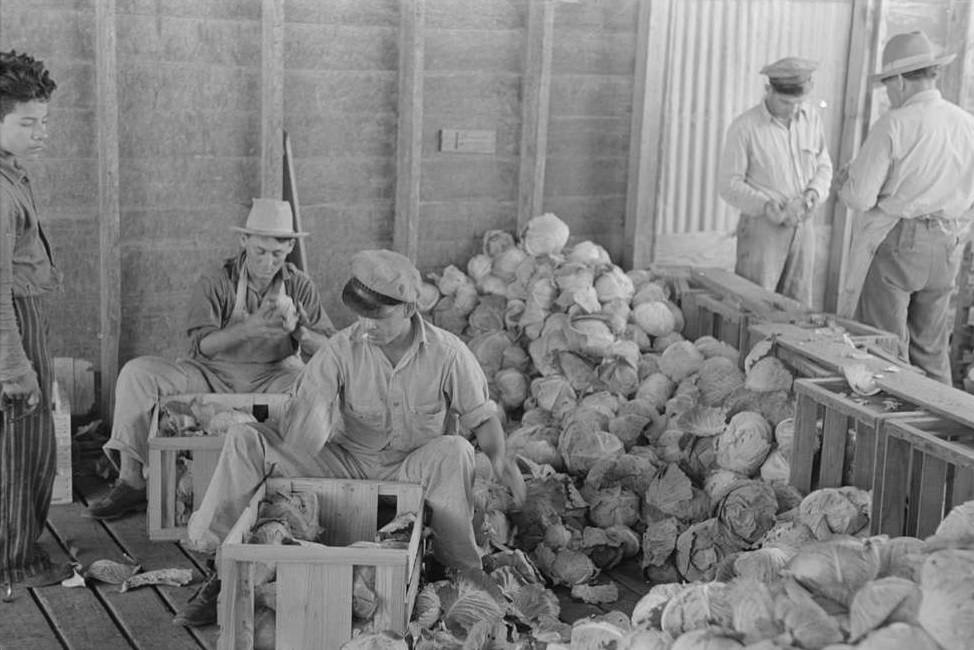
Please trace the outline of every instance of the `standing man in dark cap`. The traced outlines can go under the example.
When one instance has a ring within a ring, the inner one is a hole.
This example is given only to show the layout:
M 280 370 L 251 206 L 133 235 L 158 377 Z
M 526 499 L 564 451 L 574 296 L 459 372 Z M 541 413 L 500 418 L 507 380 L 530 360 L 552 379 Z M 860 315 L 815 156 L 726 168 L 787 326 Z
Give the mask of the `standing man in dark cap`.
M 106 454 L 118 453 L 119 478 L 112 490 L 87 510 L 90 517 L 109 520 L 146 507 L 144 467 L 147 461 L 150 418 L 154 407 L 162 396 L 184 393 L 288 393 L 303 366 L 299 351 L 310 356 L 335 329 L 322 306 L 319 293 L 310 277 L 285 260 L 299 238 L 307 234 L 295 231 L 289 202 L 259 198 L 255 199 L 244 227 L 231 227 L 240 234 L 240 252 L 200 278 L 190 298 L 186 331 L 189 344 L 189 358 L 171 360 L 155 356 L 142 356 L 125 363 L 117 379 L 111 437 L 104 447 Z
M 71 575 L 64 567 L 54 567 L 38 540 L 44 530 L 56 471 L 55 435 L 51 411 L 53 370 L 47 346 L 47 323 L 43 297 L 60 287 L 61 275 L 53 264 L 50 246 L 37 213 L 32 187 L 21 162 L 37 158 L 45 149 L 48 136 L 48 103 L 57 85 L 40 60 L 12 51 L 0 53 L 0 416 L 0 586 L 21 583 L 32 586 L 51 584 Z
M 885 86 L 892 108 L 873 125 L 854 162 L 836 176 L 840 199 L 863 215 L 854 222 L 848 268 L 839 301 L 839 314 L 849 315 L 858 302 L 857 318 L 900 336 L 903 353 L 932 378 L 950 385 L 948 309 L 974 207 L 974 116 L 944 99 L 935 84 L 941 68 L 957 56 L 938 54 L 925 34 L 918 31 L 893 36 L 884 47 L 881 71 L 871 77 Z
M 818 111 L 804 101 L 812 87 L 812 76 L 817 64 L 806 59 L 787 57 L 766 66 L 760 72 L 768 76 L 765 96 L 760 103 L 737 117 L 729 127 L 721 159 L 719 189 L 721 197 L 740 212 L 737 234 L 736 273 L 762 286 L 810 305 L 813 297 L 812 290 L 815 234 L 813 228 L 813 216 L 828 194 L 832 177 L 832 163 L 828 152 L 822 119 Z
M 213 552 L 245 508 L 265 476 L 277 476 L 399 480 L 423 485 L 431 512 L 435 557 L 445 566 L 461 569 L 481 569 L 472 523 L 473 511 L 474 447 L 462 436 L 445 434 L 448 415 L 458 415 L 462 426 L 475 434 L 480 449 L 490 458 L 495 477 L 510 489 L 517 504 L 524 502 L 524 479 L 506 454 L 505 436 L 482 369 L 469 348 L 454 335 L 425 321 L 416 311 L 422 277 L 408 258 L 389 250 L 369 250 L 353 256 L 350 278 L 342 291 L 342 301 L 359 316 L 356 323 L 336 334 L 316 353 L 302 373 L 279 430 L 267 425 L 237 425 L 231 428 L 203 502 L 188 524 L 189 544 L 202 552 Z M 175 620 L 182 625 L 200 625 L 215 621 L 219 581 L 212 580 Z

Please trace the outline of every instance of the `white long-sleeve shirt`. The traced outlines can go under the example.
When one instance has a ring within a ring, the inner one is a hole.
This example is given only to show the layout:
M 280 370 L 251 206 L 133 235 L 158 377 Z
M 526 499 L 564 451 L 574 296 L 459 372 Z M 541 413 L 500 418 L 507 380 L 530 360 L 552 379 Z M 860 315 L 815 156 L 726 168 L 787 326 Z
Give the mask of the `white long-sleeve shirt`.
M 788 126 L 773 116 L 763 101 L 736 118 L 729 127 L 721 157 L 719 187 L 720 197 L 746 215 L 763 215 L 764 206 L 769 200 L 786 201 L 800 196 L 808 189 L 814 189 L 822 202 L 828 197 L 833 171 L 832 162 L 827 149 L 825 133 L 820 113 L 809 105 L 803 104 Z

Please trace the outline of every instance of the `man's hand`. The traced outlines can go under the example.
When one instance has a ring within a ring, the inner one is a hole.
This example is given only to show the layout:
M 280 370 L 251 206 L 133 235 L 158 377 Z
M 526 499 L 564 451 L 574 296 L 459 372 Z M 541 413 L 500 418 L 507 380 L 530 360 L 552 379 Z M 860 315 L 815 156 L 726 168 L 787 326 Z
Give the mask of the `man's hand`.
M 284 315 L 279 312 L 277 303 L 272 300 L 265 300 L 256 311 L 248 316 L 243 322 L 244 327 L 248 338 L 273 338 L 290 333 L 286 328 Z
M 0 385 L 0 402 L 24 400 L 28 411 L 32 410 L 37 407 L 40 402 L 41 392 L 36 374 L 32 371 L 14 381 L 3 382 Z
M 818 193 L 815 189 L 807 189 L 803 194 L 803 206 L 806 214 L 812 213 L 817 206 L 820 200 Z
M 834 174 L 832 181 L 832 190 L 836 192 L 848 181 L 850 164 L 848 163 L 839 168 Z
M 503 457 L 494 460 L 492 464 L 495 476 L 500 483 L 511 490 L 516 508 L 522 506 L 526 498 L 526 486 L 522 474 L 512 459 Z
M 770 200 L 765 204 L 763 213 L 766 218 L 773 223 L 779 225 L 785 222 L 787 216 L 785 212 L 786 203 L 780 201 Z

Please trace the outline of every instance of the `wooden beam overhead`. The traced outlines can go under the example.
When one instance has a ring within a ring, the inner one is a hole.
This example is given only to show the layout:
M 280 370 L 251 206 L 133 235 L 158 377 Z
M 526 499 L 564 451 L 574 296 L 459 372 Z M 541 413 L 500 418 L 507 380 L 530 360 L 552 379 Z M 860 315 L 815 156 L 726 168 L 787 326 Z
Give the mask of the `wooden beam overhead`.
M 267 198 L 282 198 L 283 185 L 283 134 L 284 112 L 284 0 L 262 0 L 261 15 L 261 58 L 261 196 Z
M 119 240 L 120 236 L 118 108 L 116 35 L 116 0 L 96 0 L 95 5 L 95 34 L 96 106 L 98 175 L 100 321 L 99 325 L 100 353 L 100 410 L 103 418 L 110 419 L 113 413 L 114 385 L 118 370 L 121 311 L 121 266 Z
M 526 63 L 522 84 L 522 121 L 519 166 L 517 229 L 520 233 L 528 221 L 543 212 L 543 206 L 550 103 L 551 69 L 554 35 L 554 0 L 530 0 L 529 5 L 526 33 Z
M 663 131 L 669 24 L 672 0 L 647 0 L 639 4 L 631 129 L 630 133 L 626 212 L 624 225 L 625 243 L 623 250 L 623 263 L 626 268 L 644 268 L 655 259 L 657 205 L 660 183 L 661 136 Z
M 418 257 L 418 225 L 420 209 L 420 191 L 422 156 L 423 99 L 425 0 L 402 0 L 401 7 L 398 109 L 397 168 L 393 247 L 415 263 Z
M 867 76 L 874 71 L 883 33 L 882 22 L 884 0 L 854 0 L 850 34 L 849 63 L 847 70 L 839 151 L 834 161 L 836 171 L 854 159 L 865 136 L 869 125 L 872 90 Z M 824 299 L 825 311 L 836 312 L 839 306 L 838 300 L 845 277 L 851 234 L 852 220 L 858 215 L 837 200 L 834 207 Z M 852 317 L 849 312 L 841 316 Z

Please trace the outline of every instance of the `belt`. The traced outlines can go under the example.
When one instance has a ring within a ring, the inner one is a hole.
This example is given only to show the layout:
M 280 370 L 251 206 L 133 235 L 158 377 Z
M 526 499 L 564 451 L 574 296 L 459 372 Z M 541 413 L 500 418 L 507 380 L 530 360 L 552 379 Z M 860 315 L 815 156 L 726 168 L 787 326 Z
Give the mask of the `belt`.
M 946 234 L 950 235 L 957 236 L 966 231 L 970 226 L 970 221 L 946 217 L 941 214 L 934 213 L 932 214 L 920 215 L 909 220 L 923 224 L 929 227 L 936 227 Z

